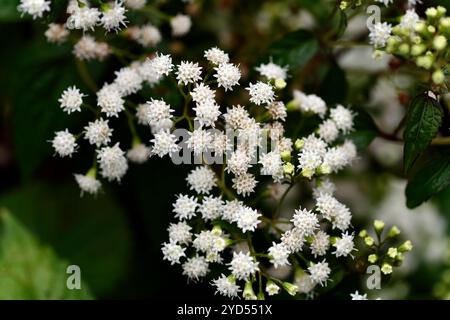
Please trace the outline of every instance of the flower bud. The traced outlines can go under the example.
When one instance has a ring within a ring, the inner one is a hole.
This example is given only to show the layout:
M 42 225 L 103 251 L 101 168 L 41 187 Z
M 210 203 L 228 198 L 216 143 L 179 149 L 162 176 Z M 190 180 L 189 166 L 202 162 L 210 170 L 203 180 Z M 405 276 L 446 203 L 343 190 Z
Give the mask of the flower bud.
M 331 168 L 330 166 L 326 164 L 323 164 L 319 166 L 316 171 L 318 172 L 316 173 L 323 175 L 327 175 L 331 173 Z
M 399 54 L 404 55 L 408 55 L 410 51 L 410 47 L 409 44 L 405 43 L 404 43 L 400 45 L 398 49 Z
M 394 259 L 397 255 L 398 253 L 397 248 L 391 247 L 388 250 L 387 254 L 390 258 Z
M 400 231 L 397 226 L 394 225 L 389 231 L 387 237 L 389 238 L 393 238 L 399 235 L 400 233 Z
M 383 230 L 385 226 L 385 223 L 381 220 L 375 220 L 373 224 L 374 228 L 377 233 L 381 233 Z
M 286 162 L 290 162 L 292 157 L 291 156 L 291 152 L 287 151 L 283 151 L 282 153 L 281 151 L 281 159 Z
M 302 149 L 304 145 L 304 140 L 302 139 L 297 139 L 294 144 L 295 149 L 298 150 Z
M 428 8 L 425 12 L 426 16 L 431 19 L 432 19 L 436 18 L 438 14 L 438 10 L 436 8 L 432 7 Z
M 309 179 L 314 175 L 314 171 L 310 169 L 303 169 L 301 172 L 302 176 L 307 178 Z
M 393 269 L 391 265 L 387 263 L 383 263 L 381 270 L 383 274 L 388 275 L 386 274 L 391 274 L 393 270 Z
M 285 175 L 293 175 L 295 172 L 295 166 L 291 163 L 290 162 L 283 165 L 283 171 Z
M 269 296 L 275 295 L 279 293 L 280 289 L 280 287 L 271 280 L 269 280 L 266 285 L 265 291 L 266 291 Z
M 291 101 L 287 103 L 286 107 L 287 111 L 295 111 L 299 110 L 299 105 L 298 101 L 294 100 L 291 100 Z
M 398 251 L 401 252 L 407 252 L 412 250 L 413 246 L 410 240 L 405 241 L 399 248 L 398 246 Z
M 283 282 L 282 285 L 285 290 L 292 296 L 295 296 L 298 292 L 298 286 L 295 285 L 288 282 Z
M 274 84 L 276 89 L 283 89 L 285 88 L 287 84 L 285 80 L 281 79 L 276 79 Z
M 376 263 L 377 259 L 378 261 L 378 256 L 375 254 L 370 254 L 368 257 L 368 262 L 372 263 L 372 264 Z
M 411 55 L 416 56 L 418 56 L 422 54 L 426 51 L 426 46 L 423 44 L 416 44 L 411 47 Z
M 442 70 L 436 70 L 432 75 L 432 79 L 435 84 L 439 85 L 443 83 L 445 79 L 445 76 Z
M 425 22 L 421 21 L 420 21 L 415 24 L 414 29 L 415 31 L 421 34 L 425 34 L 426 32 L 426 26 Z
M 427 32 L 431 34 L 434 34 L 436 32 L 436 28 L 433 26 L 428 26 L 427 28 Z
M 244 288 L 243 297 L 246 300 L 257 300 L 257 298 L 253 290 L 252 282 L 251 281 L 247 281 Z
M 369 247 L 374 245 L 374 239 L 370 236 L 368 236 L 364 238 L 364 241 L 367 246 L 369 246 Z
M 368 236 L 368 234 L 366 230 L 364 229 L 359 232 L 359 236 L 360 238 L 364 238 Z
M 435 37 L 433 41 L 433 45 L 436 50 L 440 51 L 446 48 L 447 46 L 447 41 L 446 37 L 442 35 L 439 35 Z

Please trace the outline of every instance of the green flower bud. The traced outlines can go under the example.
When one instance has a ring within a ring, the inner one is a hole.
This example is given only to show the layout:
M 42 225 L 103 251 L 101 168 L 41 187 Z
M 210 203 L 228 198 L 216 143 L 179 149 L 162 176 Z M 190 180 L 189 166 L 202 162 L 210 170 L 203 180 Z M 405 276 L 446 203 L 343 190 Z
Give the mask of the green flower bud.
M 284 174 L 289 175 L 293 175 L 295 172 L 295 166 L 291 163 L 290 162 L 283 165 L 283 170 Z
M 286 106 L 287 111 L 298 111 L 299 109 L 299 105 L 298 101 L 294 100 L 291 100 Z
M 222 229 L 219 225 L 215 225 L 212 230 L 212 234 L 215 235 L 219 236 L 222 235 Z
M 425 13 L 428 18 L 433 19 L 437 17 L 438 15 L 438 10 L 435 8 L 433 7 L 428 8 L 425 12 Z
M 314 171 L 310 169 L 303 169 L 301 172 L 302 176 L 307 178 L 309 179 L 314 175 Z
M 398 246 L 398 251 L 401 252 L 408 252 L 412 250 L 413 246 L 410 240 L 405 241 L 399 248 Z
M 281 79 L 276 79 L 274 84 L 275 86 L 275 88 L 279 89 L 283 89 L 285 88 L 287 84 L 285 80 Z
M 288 151 L 285 151 L 281 152 L 281 159 L 286 162 L 290 162 L 291 160 L 291 153 Z
M 384 54 L 385 53 L 381 50 L 374 50 L 373 54 L 372 55 L 373 59 L 378 60 L 382 58 Z
M 404 254 L 399 252 L 397 252 L 397 254 L 395 258 L 396 261 L 401 263 L 402 261 L 403 263 L 404 258 Z
M 95 167 L 93 167 L 87 172 L 86 176 L 94 178 L 96 178 L 96 173 L 97 171 Z
M 436 32 L 436 28 L 433 26 L 428 26 L 427 28 L 427 32 L 431 34 L 434 34 Z
M 439 35 L 434 38 L 433 43 L 434 48 L 439 51 L 444 50 L 447 46 L 447 41 L 446 37 L 442 35 Z
M 375 245 L 374 244 L 374 239 L 370 236 L 366 236 L 364 239 L 365 244 L 370 247 L 371 246 Z
M 410 45 L 406 43 L 404 43 L 400 45 L 398 49 L 399 54 L 404 55 L 405 55 L 405 56 L 409 54 L 410 50 Z
M 331 169 L 329 165 L 325 164 L 322 164 L 322 165 L 318 167 L 316 171 L 318 172 L 316 173 L 323 175 L 327 175 L 331 173 Z
M 388 275 L 386 274 L 391 274 L 393 270 L 393 269 L 391 265 L 387 263 L 383 263 L 381 270 L 383 274 Z
M 377 233 L 381 233 L 383 230 L 385 226 L 385 223 L 381 220 L 375 220 L 373 224 L 374 228 Z
M 295 285 L 288 282 L 283 282 L 282 285 L 285 290 L 292 296 L 295 296 L 298 292 L 298 286 Z
M 257 300 L 265 300 L 264 292 L 260 291 L 257 296 Z
M 445 15 L 447 11 L 445 7 L 441 6 L 438 6 L 437 9 L 437 15 L 439 18 Z
M 244 288 L 243 297 L 246 300 L 257 300 L 257 298 L 253 290 L 252 282 L 248 281 L 247 281 Z
M 434 83 L 438 85 L 442 84 L 445 80 L 445 76 L 442 70 L 436 70 L 432 75 L 432 79 Z
M 373 264 L 378 260 L 378 256 L 375 254 L 370 254 L 368 257 L 368 262 L 372 263 Z
M 299 150 L 303 148 L 304 144 L 304 140 L 302 139 L 297 139 L 294 144 L 294 148 L 297 150 Z
M 269 280 L 266 285 L 265 291 L 266 291 L 269 296 L 271 296 L 279 293 L 280 289 L 280 287 L 271 280 Z
M 342 1 L 340 4 L 340 9 L 343 10 L 347 9 L 348 7 L 348 2 L 346 1 Z
M 364 238 L 368 236 L 368 234 L 366 230 L 364 229 L 359 232 L 359 236 L 360 238 Z
M 421 21 L 420 21 L 415 24 L 414 29 L 415 31 L 421 34 L 425 34 L 426 32 L 426 26 L 425 22 Z
M 450 28 L 450 17 L 445 17 L 440 19 L 439 25 L 442 30 L 447 30 L 447 33 Z
M 416 56 L 418 56 L 422 54 L 426 51 L 426 46 L 423 44 L 416 44 L 411 47 L 411 55 Z
M 432 67 L 434 60 L 434 56 L 431 54 L 427 54 L 422 56 L 417 57 L 416 62 L 417 66 L 421 67 L 428 70 L 429 69 Z
M 389 231 L 387 237 L 389 238 L 393 238 L 399 235 L 400 233 L 400 231 L 397 226 L 394 225 Z
M 394 259 L 397 255 L 398 253 L 397 248 L 391 247 L 388 250 L 387 254 L 390 258 Z

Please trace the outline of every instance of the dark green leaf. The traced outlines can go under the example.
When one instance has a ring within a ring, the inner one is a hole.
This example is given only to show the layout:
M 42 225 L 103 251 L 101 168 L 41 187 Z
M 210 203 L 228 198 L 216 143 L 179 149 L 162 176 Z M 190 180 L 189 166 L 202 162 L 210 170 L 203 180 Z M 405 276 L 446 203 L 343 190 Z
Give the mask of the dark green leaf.
M 92 297 L 86 284 L 82 282 L 80 289 L 69 290 L 66 285 L 68 276 L 66 272 L 70 263 L 59 258 L 55 253 L 52 248 L 41 244 L 25 226 L 6 210 L 0 208 L 0 299 L 37 299 L 41 300 L 46 299 L 91 299 Z M 81 279 L 83 279 L 83 270 L 81 269 Z
M 289 65 L 289 67 L 293 69 L 301 67 L 308 63 L 317 52 L 319 48 L 318 42 L 311 32 L 304 30 L 299 30 L 287 34 L 280 40 L 272 44 L 272 45 L 269 49 L 269 54 L 274 60 L 274 62 L 280 65 Z
M 405 171 L 409 171 L 411 167 L 420 154 L 427 148 L 431 141 L 436 135 L 442 122 L 443 112 L 439 102 L 425 94 L 421 94 L 412 100 L 408 112 L 405 126 L 404 141 L 405 139 L 404 154 L 404 165 Z
M 87 196 L 80 198 L 79 189 L 74 181 L 68 185 L 47 185 L 34 183 L 21 189 L 21 191 L 13 192 L 0 198 L 0 204 L 15 213 L 16 217 L 32 232 L 42 241 L 51 245 L 59 256 L 79 266 L 83 271 L 83 278 L 88 284 L 96 296 L 103 296 L 117 287 L 128 268 L 130 256 L 130 237 L 125 216 L 115 200 L 111 197 L 107 191 L 95 198 Z
M 417 170 L 412 178 L 408 183 L 406 190 L 407 205 L 410 209 L 418 206 L 432 196 L 440 192 L 449 186 L 450 186 L 450 149 L 442 149 L 429 156 L 427 160 L 419 164 Z
M 339 103 L 343 103 L 347 95 L 348 88 L 348 84 L 345 72 L 334 62 L 328 69 L 323 80 L 322 81 L 319 88 L 319 96 L 325 100 L 329 105 Z
M 369 146 L 372 141 L 376 138 L 378 132 L 375 124 L 371 116 L 362 108 L 355 109 L 356 115 L 354 121 L 354 130 L 345 137 L 352 140 L 355 144 L 358 150 L 363 150 Z

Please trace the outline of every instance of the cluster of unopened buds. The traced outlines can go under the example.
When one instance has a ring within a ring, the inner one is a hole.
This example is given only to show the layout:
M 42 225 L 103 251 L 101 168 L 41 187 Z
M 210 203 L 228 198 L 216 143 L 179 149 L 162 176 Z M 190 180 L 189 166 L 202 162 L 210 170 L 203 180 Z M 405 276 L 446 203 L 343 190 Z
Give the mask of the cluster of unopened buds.
M 379 22 L 374 25 L 370 35 L 371 42 L 377 50 L 376 52 L 386 51 L 386 52 L 414 62 L 417 67 L 424 69 L 430 74 L 429 78 L 435 86 L 444 86 L 446 78 L 445 70 L 448 64 L 448 56 L 449 52 L 448 41 L 450 34 L 450 17 L 446 16 L 446 9 L 441 6 L 428 8 L 425 12 L 426 18 L 421 19 L 414 9 L 407 10 L 405 14 L 400 17 L 400 22 L 393 27 L 386 22 Z

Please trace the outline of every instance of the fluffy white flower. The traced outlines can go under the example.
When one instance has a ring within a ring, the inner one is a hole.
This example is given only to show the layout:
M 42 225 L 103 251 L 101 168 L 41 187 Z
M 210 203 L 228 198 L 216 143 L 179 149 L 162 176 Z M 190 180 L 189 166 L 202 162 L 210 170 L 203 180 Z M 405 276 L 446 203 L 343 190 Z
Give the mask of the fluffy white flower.
M 185 222 L 179 222 L 175 224 L 170 224 L 169 228 L 168 229 L 170 242 L 182 244 L 187 244 L 191 242 L 192 236 L 191 232 L 192 228 Z
M 247 169 L 251 166 L 250 161 L 251 163 L 251 159 L 246 151 L 240 148 L 239 148 L 231 154 L 231 155 L 227 160 L 227 164 L 226 171 L 231 172 L 237 176 L 238 176 L 247 172 Z
M 97 93 L 97 105 L 100 106 L 102 112 L 106 114 L 107 117 L 118 117 L 118 114 L 125 109 L 124 106 L 124 101 L 116 85 L 112 84 L 107 84 L 102 87 Z
M 293 229 L 287 231 L 283 234 L 281 238 L 281 242 L 285 245 L 288 250 L 292 252 L 296 252 L 301 250 L 303 246 L 304 242 L 304 236 L 302 232 L 298 229 L 297 228 L 293 228 Z
M 221 156 L 230 150 L 232 146 L 227 135 L 221 132 L 216 132 L 213 137 L 213 149 L 215 153 L 215 156 Z
M 210 100 L 200 103 L 199 103 L 193 108 L 196 114 L 195 119 L 195 120 L 199 122 L 200 126 L 208 126 L 215 127 L 215 123 L 221 114 L 219 110 L 220 108 L 221 107 L 212 100 Z
M 418 4 L 421 4 L 422 2 L 422 0 L 408 0 L 408 6 L 410 7 L 414 7 Z
M 73 112 L 80 111 L 81 111 L 81 106 L 83 102 L 83 97 L 87 96 L 83 94 L 82 94 L 79 89 L 74 86 L 67 88 L 62 94 L 59 100 L 58 100 L 63 111 L 67 112 L 69 114 Z
M 167 242 L 169 243 L 164 243 L 162 247 L 163 258 L 164 260 L 168 260 L 171 264 L 171 265 L 175 264 L 179 264 L 182 257 L 185 257 L 185 252 L 184 254 L 185 249 L 179 245 L 173 242 Z
M 323 286 L 327 284 L 326 283 L 328 279 L 331 272 L 331 270 L 328 265 L 328 263 L 323 260 L 324 261 L 320 262 L 314 264 L 308 268 L 311 280 L 315 283 L 317 283 Z
M 137 143 L 129 150 L 127 152 L 127 158 L 132 162 L 136 163 L 141 164 L 145 162 L 150 158 L 151 152 L 150 148 L 146 146 L 147 145 L 141 143 Z
M 279 79 L 286 80 L 287 76 L 287 71 L 288 67 L 284 66 L 282 67 L 272 62 L 267 63 L 269 64 L 262 64 L 258 67 L 256 69 L 260 74 L 260 75 L 265 77 L 269 80 L 274 80 Z
M 205 51 L 204 56 L 208 61 L 215 65 L 219 65 L 228 63 L 229 61 L 229 57 L 227 53 L 216 47 L 214 47 Z
M 69 35 L 69 31 L 66 29 L 64 25 L 55 23 L 50 23 L 47 30 L 45 31 L 45 35 L 48 41 L 52 43 L 62 43 L 66 41 Z
M 247 127 L 248 123 L 252 121 L 248 112 L 243 106 L 237 105 L 238 106 L 234 106 L 231 108 L 227 108 L 227 112 L 224 114 L 224 118 L 227 126 L 228 127 L 234 130 L 241 128 Z
M 373 25 L 369 35 L 370 43 L 374 45 L 377 48 L 386 46 L 387 41 L 391 35 L 392 31 L 392 26 L 386 22 L 378 22 Z
M 136 39 L 142 46 L 147 47 L 153 47 L 160 43 L 162 39 L 162 36 L 158 28 L 150 24 L 148 24 L 143 26 L 138 30 Z
M 204 219 L 204 220 L 208 221 L 209 220 L 213 220 L 218 218 L 222 215 L 223 209 L 223 202 L 220 198 L 212 196 L 207 196 L 203 199 L 202 203 L 199 208 L 199 211 Z
M 88 122 L 88 126 L 84 127 L 85 132 L 84 135 L 85 139 L 89 141 L 89 143 L 97 146 L 98 147 L 108 144 L 111 140 L 112 130 L 108 125 L 108 120 L 104 120 L 100 118 L 92 122 Z
M 216 292 L 214 293 L 218 293 L 226 297 L 231 298 L 237 297 L 238 295 L 241 291 L 240 287 L 237 285 L 235 280 L 233 276 L 227 277 L 223 274 L 220 274 L 222 275 L 218 278 L 212 281 L 211 284 L 216 287 Z
M 311 278 L 310 275 L 306 274 L 307 273 L 302 273 L 302 274 L 295 277 L 295 284 L 298 288 L 300 293 L 308 294 L 315 288 L 316 284 Z
M 101 175 L 109 180 L 109 181 L 116 180 L 120 182 L 121 179 L 125 174 L 128 168 L 128 163 L 123 151 L 119 148 L 119 143 L 117 143 L 111 147 L 104 147 L 97 151 L 97 158 L 101 171 Z
M 83 35 L 79 41 L 74 45 L 73 52 L 78 59 L 82 60 L 86 60 L 97 59 L 101 61 L 107 57 L 111 52 L 109 45 L 105 42 L 98 42 L 92 37 L 88 35 Z
M 101 187 L 101 182 L 95 178 L 95 177 L 88 174 L 87 175 L 79 174 L 74 174 L 75 179 L 81 190 L 81 192 L 82 196 L 84 192 L 91 194 L 97 194 L 99 191 Z
M 350 235 L 346 232 L 341 235 L 341 238 L 337 239 L 335 243 L 332 245 L 337 249 L 332 253 L 335 254 L 337 258 L 338 257 L 343 256 L 345 257 L 352 254 L 350 253 L 354 250 L 354 240 L 353 242 L 354 236 L 355 235 L 351 234 Z
M 192 100 L 198 104 L 201 104 L 209 102 L 214 101 L 215 97 L 215 91 L 210 88 L 209 86 L 202 83 L 198 84 L 198 86 L 197 84 L 191 93 Z
M 320 137 L 321 138 L 328 143 L 332 143 L 338 137 L 339 133 L 339 131 L 334 121 L 330 119 L 328 119 L 319 125 L 318 132 L 318 133 Z
M 194 197 L 190 197 L 186 195 L 178 195 L 176 202 L 173 205 L 173 212 L 175 213 L 175 217 L 181 220 L 189 219 L 195 216 L 195 212 L 198 205 L 197 201 Z
M 50 11 L 50 1 L 42 0 L 21 0 L 19 5 L 17 9 L 23 13 L 26 13 L 34 17 L 32 19 L 41 18 L 46 11 Z
M 99 22 L 101 13 L 97 8 L 90 8 L 87 5 L 81 8 L 77 7 L 69 17 L 66 23 L 67 29 L 80 29 L 84 31 L 93 30 L 98 23 Z
M 122 26 L 126 27 L 126 18 L 125 14 L 126 10 L 122 2 L 116 1 L 115 3 L 108 5 L 103 12 L 100 20 L 100 24 L 108 31 L 113 30 L 117 32 Z
M 167 130 L 162 130 L 154 134 L 154 139 L 150 140 L 153 143 L 152 154 L 155 154 L 162 158 L 163 156 L 178 152 L 180 148 L 176 142 L 178 138 Z
M 252 274 L 253 276 L 258 270 L 259 272 L 258 263 L 248 252 L 244 254 L 243 252 L 238 252 L 240 253 L 233 252 L 233 256 L 232 261 L 227 265 L 231 266 L 229 268 L 234 276 L 239 280 L 248 280 Z
M 313 257 L 321 256 L 325 255 L 327 250 L 329 249 L 330 243 L 329 237 L 324 231 L 320 230 L 314 235 L 310 248 L 311 248 L 311 253 L 315 256 Z
M 250 173 L 242 173 L 232 179 L 233 184 L 233 188 L 236 190 L 237 194 L 241 195 L 245 197 L 249 195 L 255 191 L 254 189 L 255 189 L 257 182 L 254 176 Z
M 241 206 L 237 214 L 234 218 L 235 222 L 236 222 L 238 227 L 244 232 L 248 231 L 252 231 L 253 232 L 257 227 L 257 226 L 260 222 L 259 218 L 261 215 L 258 211 L 249 207 L 245 206 Z
M 273 267 L 278 268 L 280 266 L 285 266 L 290 264 L 288 260 L 288 258 L 290 253 L 289 251 L 283 243 L 279 243 L 277 244 L 273 242 L 271 247 L 268 249 L 268 253 L 270 257 L 270 262 L 275 266 Z
M 243 206 L 243 202 L 240 201 L 236 199 L 230 201 L 227 200 L 223 206 L 222 219 L 231 222 L 237 221 L 238 215 L 240 211 Z
M 76 151 L 77 147 L 76 140 L 74 136 L 68 131 L 68 129 L 63 130 L 65 131 L 59 131 L 55 133 L 55 137 L 54 138 L 51 142 L 54 149 L 57 154 L 62 157 L 69 156 L 70 158 L 75 151 Z
M 172 59 L 170 55 L 157 54 L 151 61 L 152 61 L 153 70 L 158 77 L 166 76 L 171 72 L 173 68 Z
M 213 171 L 209 167 L 205 166 L 198 166 L 190 172 L 187 178 L 187 181 L 189 185 L 191 190 L 195 190 L 198 194 L 208 194 L 215 185 L 216 187 L 216 177 Z
M 271 282 L 267 283 L 265 290 L 269 296 L 272 296 L 278 294 L 280 290 L 280 287 L 273 282 L 269 281 Z
M 280 101 L 276 101 L 265 107 L 267 108 L 269 113 L 274 120 L 279 120 L 283 121 L 285 120 L 287 116 L 287 112 L 286 107 L 284 103 Z
M 260 158 L 259 163 L 262 165 L 261 172 L 262 175 L 269 175 L 277 177 L 283 174 L 283 163 L 279 152 L 275 151 L 271 151 L 271 152 L 261 155 Z
M 294 214 L 292 220 L 291 220 L 296 228 L 305 236 L 309 236 L 312 235 L 319 226 L 319 220 L 316 214 L 309 210 L 303 209 L 297 209 Z
M 350 294 L 352 300 L 368 300 L 367 295 L 368 294 L 361 294 L 357 291 L 354 292 L 356 293 Z
M 349 164 L 355 159 L 356 155 L 356 147 L 352 141 L 347 140 L 343 145 L 331 148 L 327 152 L 324 157 L 323 161 L 324 165 L 328 167 L 331 172 L 336 172 L 342 169 Z
M 256 104 L 257 105 L 265 104 L 269 104 L 273 102 L 275 97 L 275 94 L 271 85 L 260 81 L 254 84 L 250 83 L 249 87 L 245 88 L 249 91 L 250 97 L 250 101 Z
M 204 257 L 200 256 L 197 256 L 190 258 L 182 265 L 183 271 L 183 275 L 187 276 L 189 280 L 197 281 L 201 278 L 206 276 L 208 274 L 209 270 L 209 266 L 207 261 Z
M 343 105 L 338 105 L 337 107 L 330 110 L 330 117 L 335 123 L 337 128 L 343 132 L 346 133 L 352 130 L 353 128 L 353 120 L 354 116 L 352 112 L 348 109 L 342 106 Z
M 141 9 L 145 6 L 146 2 L 146 0 L 125 0 L 125 5 L 130 8 L 136 10 Z
M 341 229 L 339 230 L 344 231 L 350 226 L 351 218 L 351 214 L 350 210 L 346 206 L 335 199 L 332 195 L 328 194 L 321 194 L 316 200 L 316 206 L 318 211 L 322 213 L 323 217 L 324 218 L 332 222 L 334 228 Z
M 294 101 L 298 107 L 302 112 L 318 114 L 319 116 L 323 117 L 327 109 L 325 101 L 316 95 L 312 94 L 306 95 L 302 92 L 295 89 L 293 93 L 294 97 Z
M 149 121 L 147 122 L 151 125 L 155 124 L 166 119 L 171 119 L 172 115 L 171 114 L 174 110 L 170 108 L 170 105 L 168 104 L 163 100 L 157 100 L 152 98 L 151 100 L 147 102 L 147 108 L 145 109 L 146 113 L 145 119 Z
M 195 83 L 201 80 L 201 72 L 202 68 L 196 63 L 184 61 L 183 60 L 179 66 L 178 64 L 178 68 L 176 73 L 177 75 L 177 79 L 179 84 L 183 84 L 186 85 L 190 83 Z
M 226 247 L 228 238 L 223 235 L 221 231 L 219 232 L 213 229 L 214 230 L 204 230 L 197 234 L 192 244 L 194 248 L 198 251 L 203 252 L 207 254 L 207 258 L 213 256 L 219 257 L 219 253 L 223 251 Z
M 315 199 L 319 197 L 322 194 L 326 194 L 333 195 L 336 189 L 336 187 L 333 182 L 331 182 L 329 178 L 325 178 L 325 179 L 320 180 L 318 184 L 314 189 L 313 187 L 313 196 Z
M 420 18 L 414 9 L 410 9 L 406 11 L 405 15 L 401 18 L 399 26 L 404 29 L 412 31 L 414 28 L 416 24 L 420 19 Z
M 213 69 L 217 72 L 216 73 L 213 77 L 217 78 L 218 86 L 224 88 L 226 92 L 227 91 L 232 89 L 232 87 L 239 84 L 239 80 L 241 76 L 241 73 L 238 67 L 230 63 L 223 63 Z
M 175 36 L 181 36 L 189 32 L 190 29 L 192 24 L 190 17 L 186 15 L 178 14 L 170 20 L 170 24 L 172 29 L 172 35 Z
M 126 96 L 138 92 L 142 87 L 142 79 L 140 75 L 136 69 L 128 67 L 125 67 L 115 72 L 116 78 L 114 81 L 117 89 L 122 96 Z
M 200 155 L 204 152 L 208 151 L 211 147 L 213 136 L 212 138 L 211 132 L 198 128 L 200 129 L 196 129 L 192 132 L 188 132 L 190 136 L 186 142 L 188 148 L 194 151 L 194 155 Z
M 392 0 L 376 0 L 376 2 L 383 3 L 386 7 L 391 3 L 394 1 Z

